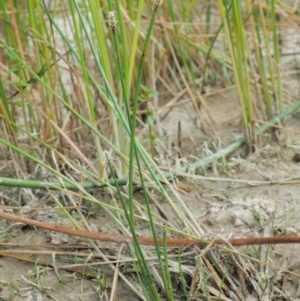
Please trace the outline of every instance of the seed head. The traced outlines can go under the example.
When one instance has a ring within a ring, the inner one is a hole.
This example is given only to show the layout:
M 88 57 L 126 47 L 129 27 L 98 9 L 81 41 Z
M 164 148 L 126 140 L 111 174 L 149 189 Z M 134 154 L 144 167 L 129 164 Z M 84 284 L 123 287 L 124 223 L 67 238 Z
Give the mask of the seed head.
M 112 151 L 110 150 L 104 150 L 102 154 L 102 158 L 104 159 L 105 163 L 111 163 L 109 162 L 113 159 L 112 155 Z
M 116 30 L 116 24 L 117 24 L 115 12 L 114 11 L 110 11 L 109 13 L 108 11 L 108 23 L 112 30 L 113 34 L 115 34 Z

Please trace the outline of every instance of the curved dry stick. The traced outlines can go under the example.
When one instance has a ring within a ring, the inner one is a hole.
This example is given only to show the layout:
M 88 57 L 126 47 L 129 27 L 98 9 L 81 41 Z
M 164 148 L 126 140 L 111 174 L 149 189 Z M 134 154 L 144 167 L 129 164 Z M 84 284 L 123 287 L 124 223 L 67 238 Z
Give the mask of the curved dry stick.
M 18 216 L 0 211 L 0 217 L 9 220 L 49 230 L 63 233 L 75 236 L 78 236 L 95 240 L 119 243 L 125 243 L 132 242 L 132 237 L 104 232 L 93 232 L 86 230 L 81 230 L 50 223 L 42 222 L 23 217 Z M 202 239 L 172 238 L 167 238 L 167 247 L 185 247 L 197 245 L 198 246 L 204 246 L 210 243 L 218 245 L 229 244 L 233 246 L 253 245 L 276 244 L 300 243 L 300 236 L 278 236 L 274 237 L 260 237 L 238 238 L 225 240 L 219 239 L 206 240 Z M 154 241 L 153 237 L 138 237 L 139 243 L 143 245 L 154 245 Z M 158 244 L 163 245 L 163 239 L 158 237 Z

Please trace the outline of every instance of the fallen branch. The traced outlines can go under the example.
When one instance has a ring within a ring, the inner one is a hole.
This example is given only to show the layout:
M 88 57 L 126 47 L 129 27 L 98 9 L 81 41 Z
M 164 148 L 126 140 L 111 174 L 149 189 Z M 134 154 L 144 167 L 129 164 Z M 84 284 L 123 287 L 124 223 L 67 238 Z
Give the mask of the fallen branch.
M 256 245 L 279 244 L 300 243 L 300 236 L 276 236 L 274 237 L 259 237 L 239 238 L 224 240 L 219 238 L 209 240 L 201 239 L 173 238 L 167 238 L 167 247 L 175 247 L 204 246 L 210 243 L 217 245 L 230 244 L 233 246 Z M 67 234 L 106 242 L 125 243 L 132 242 L 132 237 L 103 232 L 93 232 L 86 230 L 75 229 L 68 227 L 55 224 L 42 222 L 0 211 L 0 217 L 9 220 L 45 229 L 51 231 L 59 232 Z M 138 237 L 139 243 L 143 245 L 154 245 L 154 241 L 153 237 Z M 158 244 L 163 246 L 163 239 L 158 237 Z

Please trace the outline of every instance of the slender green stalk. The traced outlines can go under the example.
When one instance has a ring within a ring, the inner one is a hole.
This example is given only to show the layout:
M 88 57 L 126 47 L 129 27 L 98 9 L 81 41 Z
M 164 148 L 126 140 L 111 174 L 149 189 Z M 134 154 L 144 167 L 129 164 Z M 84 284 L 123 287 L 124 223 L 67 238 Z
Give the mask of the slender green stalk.
M 119 187 L 117 183 L 117 180 L 115 176 L 114 171 L 108 158 L 107 162 L 114 181 L 117 189 L 118 195 L 120 199 L 127 220 L 129 224 L 133 239 L 134 246 L 135 250 L 135 253 L 137 257 L 138 265 L 141 277 L 141 282 L 148 285 L 146 287 L 149 300 L 160 300 L 159 295 L 158 293 L 155 285 L 148 265 L 143 254 L 143 252 L 140 245 L 138 241 L 138 238 L 136 234 L 134 222 L 134 218 L 133 220 L 128 213 L 126 204 Z
M 119 42 L 117 38 L 116 29 L 117 24 L 115 18 L 114 13 L 110 11 L 109 19 L 110 25 L 112 29 L 114 42 L 114 48 L 115 46 L 117 64 L 118 72 L 119 77 L 122 89 L 124 100 L 124 102 L 125 111 L 130 128 L 131 126 L 131 119 L 129 105 L 129 100 L 128 91 L 127 85 L 125 85 L 126 75 L 123 71 L 123 65 L 128 65 L 125 63 L 126 59 L 123 59 L 123 64 L 121 62 L 121 58 L 119 46 Z M 123 45 L 123 39 L 120 44 Z M 120 107 L 123 103 L 119 103 Z M 123 47 L 122 50 L 123 52 Z
M 131 105 L 129 100 L 131 87 L 130 88 L 131 80 L 129 70 L 129 63 L 127 59 L 128 55 L 127 39 L 130 38 L 128 34 L 126 35 L 124 22 L 123 21 L 121 10 L 121 6 L 118 0 L 117 0 L 115 6 L 116 6 L 118 25 L 119 30 L 117 32 L 112 30 L 114 43 L 114 48 L 116 52 L 116 56 L 118 72 L 119 77 L 122 89 L 122 93 L 120 93 L 119 100 L 119 106 L 125 108 L 125 112 L 129 126 L 131 121 L 130 112 L 129 106 Z M 129 150 L 129 138 L 126 134 L 122 124 L 118 124 L 119 128 L 118 129 L 120 133 L 124 133 L 126 135 L 120 135 L 121 139 L 120 146 L 124 154 L 128 154 Z M 112 1 L 108 1 L 110 10 L 109 15 L 114 18 L 114 12 L 113 8 Z M 127 165 L 122 163 L 121 169 L 123 174 L 127 174 Z M 119 38 L 122 46 L 122 57 L 124 58 L 121 64 L 121 56 L 119 46 Z M 108 20 L 113 23 L 115 19 Z M 117 33 L 120 32 L 120 35 Z M 120 38 L 117 37 L 120 36 Z
M 136 65 L 136 62 L 138 51 L 137 47 L 138 43 L 138 38 L 140 34 L 140 30 L 142 14 L 144 6 L 144 0 L 140 0 L 139 2 L 138 0 L 137 14 L 135 20 L 135 24 L 132 42 L 131 43 L 130 55 L 129 62 L 127 85 L 128 87 L 132 85 L 131 84 L 133 77 L 134 66 Z M 141 65 L 140 63 L 140 66 L 137 71 L 137 72 L 142 74 L 142 70 L 140 69 Z M 145 54 L 144 49 L 145 49 L 144 47 L 142 54 L 142 59 Z M 147 35 L 150 39 L 151 33 L 149 36 L 149 30 L 148 28 Z M 154 21 L 152 17 L 150 18 Z M 140 87 L 134 86 L 138 88 Z M 151 30 L 152 32 L 152 27 Z M 147 41 L 147 36 L 146 39 Z
M 152 32 L 157 10 L 159 6 L 155 4 L 155 8 L 153 11 L 148 29 L 145 40 L 138 70 L 138 75 L 136 81 L 136 85 L 134 97 L 133 102 L 132 116 L 131 120 L 130 143 L 129 168 L 129 206 L 130 218 L 134 221 L 134 211 L 133 204 L 131 201 L 133 198 L 133 192 L 134 170 L 134 155 L 137 159 L 138 154 L 136 151 L 136 147 L 135 143 L 136 141 L 135 137 L 135 133 L 137 113 L 139 94 L 143 68 L 145 60 L 146 50 L 147 50 Z
M 184 276 L 182 268 L 181 255 L 181 249 L 179 249 L 178 252 L 178 264 L 179 268 L 180 280 L 184 294 L 186 299 L 184 300 L 189 301 L 190 301 L 190 299 L 187 289 L 187 284 L 185 279 Z
M 208 34 L 210 33 L 210 29 L 211 25 L 210 26 L 211 20 L 212 5 L 211 0 L 209 0 L 207 1 L 206 18 L 205 22 L 206 24 L 205 29 L 205 33 Z
M 208 64 L 209 59 L 215 43 L 223 27 L 223 22 L 219 27 L 215 35 L 207 52 L 203 69 L 203 79 L 201 87 L 201 93 L 205 92 L 204 91 L 204 89 L 206 82 L 206 76 Z
M 260 10 L 256 7 L 258 6 L 254 6 L 252 10 L 253 12 L 255 26 L 256 36 L 258 43 L 258 47 L 255 47 L 256 52 L 257 65 L 261 79 L 263 102 L 265 103 L 266 109 L 266 115 L 270 118 L 271 118 L 272 104 L 271 97 L 268 85 L 268 74 L 267 74 L 265 61 L 263 55 L 263 51 L 262 47 L 259 46 L 262 45 L 262 37 L 260 23 L 259 21 L 265 17 L 261 15 Z
M 279 35 L 277 29 L 277 23 L 275 5 L 276 0 L 271 0 L 271 15 L 272 21 L 273 41 L 273 48 L 274 52 L 275 70 L 277 86 L 276 93 L 274 90 L 277 99 L 278 107 L 276 113 L 281 112 L 282 112 L 283 108 L 283 102 L 282 85 L 281 80 L 280 59 L 280 54 Z
M 250 83 L 250 76 L 247 63 L 248 49 L 245 37 L 246 36 L 242 19 L 241 4 L 239 1 L 232 2 L 232 10 L 231 6 L 226 6 L 222 0 L 218 0 L 219 8 L 222 18 L 226 34 L 228 38 L 230 51 L 232 59 L 233 66 L 239 94 L 239 98 L 242 111 L 244 126 L 247 139 L 247 142 L 251 144 L 252 138 L 248 126 L 252 124 L 253 116 L 253 110 Z M 231 10 L 232 14 L 233 24 L 231 23 L 230 14 Z
M 172 282 L 169 268 L 168 257 L 167 235 L 167 233 L 166 228 L 165 230 L 164 228 L 163 235 L 163 250 L 164 264 L 163 273 L 163 277 L 165 288 L 166 296 L 168 301 L 172 301 L 174 300 L 174 296 Z

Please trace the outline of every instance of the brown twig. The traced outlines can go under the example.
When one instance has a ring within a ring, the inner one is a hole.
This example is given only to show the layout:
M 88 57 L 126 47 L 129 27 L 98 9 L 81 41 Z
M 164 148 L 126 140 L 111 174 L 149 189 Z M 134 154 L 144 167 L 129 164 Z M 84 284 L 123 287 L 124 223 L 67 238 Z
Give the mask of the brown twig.
M 132 238 L 133 237 L 104 232 L 93 232 L 86 230 L 75 229 L 68 227 L 55 224 L 42 222 L 23 217 L 18 216 L 0 211 L 0 217 L 9 220 L 49 230 L 86 238 L 102 241 L 120 243 L 125 243 L 132 242 Z M 300 236 L 277 236 L 273 237 L 256 237 L 242 238 L 228 239 L 226 242 L 222 239 L 213 239 L 213 240 L 213 245 L 222 245 L 228 243 L 234 246 L 254 245 L 279 244 L 300 243 Z M 167 238 L 167 247 L 184 247 L 197 245 L 198 246 L 204 246 L 212 242 L 212 240 L 180 238 Z M 138 237 L 139 243 L 143 245 L 154 245 L 154 241 L 153 237 Z M 158 244 L 163 246 L 163 239 L 158 237 Z

